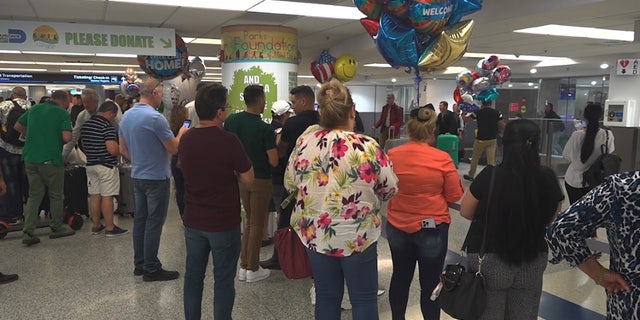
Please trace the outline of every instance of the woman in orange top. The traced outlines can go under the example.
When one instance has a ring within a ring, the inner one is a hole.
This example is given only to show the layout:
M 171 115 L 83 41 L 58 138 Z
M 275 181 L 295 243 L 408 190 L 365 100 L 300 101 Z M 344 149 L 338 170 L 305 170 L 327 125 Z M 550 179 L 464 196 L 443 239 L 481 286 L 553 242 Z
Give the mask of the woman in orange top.
M 440 309 L 438 303 L 430 300 L 431 291 L 436 287 L 443 267 L 448 245 L 448 233 L 450 217 L 447 203 L 459 200 L 463 194 L 463 190 L 458 173 L 450 156 L 445 152 L 432 147 L 429 143 L 434 140 L 436 117 L 435 112 L 425 107 L 420 107 L 406 124 L 409 140 L 406 144 L 390 149 L 388 155 L 394 165 L 393 169 L 399 180 L 398 185 L 399 192 L 388 203 L 387 209 L 388 215 L 387 234 L 393 262 L 393 272 L 390 285 L 389 298 L 393 319 L 404 319 L 409 292 L 417 261 L 419 266 L 421 291 L 421 308 L 424 319 L 440 319 Z

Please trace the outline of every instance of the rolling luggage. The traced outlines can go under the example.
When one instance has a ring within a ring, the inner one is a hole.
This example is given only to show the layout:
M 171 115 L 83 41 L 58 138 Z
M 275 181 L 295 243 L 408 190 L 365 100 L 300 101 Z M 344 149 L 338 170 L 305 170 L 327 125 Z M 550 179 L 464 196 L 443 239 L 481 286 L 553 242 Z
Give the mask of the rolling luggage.
M 126 163 L 119 165 L 120 186 L 120 190 L 119 194 L 117 198 L 118 208 L 116 211 L 117 213 L 122 215 L 127 214 L 134 215 L 135 207 L 135 203 L 133 187 L 131 175 L 131 164 Z
M 65 165 L 64 190 L 64 211 L 70 213 L 77 213 L 88 216 L 89 215 L 88 204 L 88 194 L 86 170 L 85 166 L 77 165 Z

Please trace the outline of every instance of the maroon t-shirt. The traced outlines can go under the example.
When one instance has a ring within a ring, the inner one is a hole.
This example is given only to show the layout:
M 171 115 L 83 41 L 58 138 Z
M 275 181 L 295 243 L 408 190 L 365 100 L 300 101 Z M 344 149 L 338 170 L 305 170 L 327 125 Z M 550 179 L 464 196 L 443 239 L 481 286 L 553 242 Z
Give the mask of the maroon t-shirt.
M 238 226 L 241 222 L 240 209 L 241 211 L 238 183 L 235 172 L 245 172 L 251 168 L 251 163 L 243 148 L 239 139 L 233 134 L 215 126 L 204 128 L 194 128 L 187 131 L 181 138 L 178 155 L 185 182 L 185 210 L 183 221 L 185 227 L 208 232 L 214 232 L 227 231 Z

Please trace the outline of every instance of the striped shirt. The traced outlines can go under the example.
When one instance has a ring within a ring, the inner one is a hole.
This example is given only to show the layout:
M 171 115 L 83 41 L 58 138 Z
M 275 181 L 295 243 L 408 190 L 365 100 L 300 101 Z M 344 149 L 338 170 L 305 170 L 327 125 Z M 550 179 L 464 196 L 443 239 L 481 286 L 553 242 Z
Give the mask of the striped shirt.
M 87 166 L 94 165 L 103 165 L 111 168 L 117 165 L 117 158 L 109 154 L 106 145 L 106 141 L 112 140 L 117 142 L 117 137 L 115 129 L 109 120 L 99 115 L 95 115 L 83 124 L 81 131 L 81 138 L 87 160 Z

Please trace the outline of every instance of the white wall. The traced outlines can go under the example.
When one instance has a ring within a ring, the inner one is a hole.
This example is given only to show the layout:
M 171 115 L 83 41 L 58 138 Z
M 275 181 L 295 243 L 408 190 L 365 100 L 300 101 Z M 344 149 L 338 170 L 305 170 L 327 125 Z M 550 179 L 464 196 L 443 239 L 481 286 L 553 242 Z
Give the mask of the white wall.
M 432 103 L 435 108 L 437 113 L 439 113 L 438 105 L 440 101 L 447 101 L 449 105 L 448 109 L 452 111 L 452 106 L 455 101 L 453 99 L 453 93 L 456 87 L 456 80 L 438 80 L 426 79 L 428 80 L 423 80 L 420 86 L 421 93 L 420 100 L 420 106 L 426 105 L 428 103 Z M 424 89 L 426 84 L 426 90 Z

